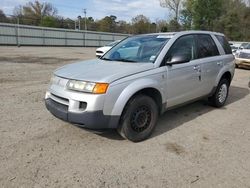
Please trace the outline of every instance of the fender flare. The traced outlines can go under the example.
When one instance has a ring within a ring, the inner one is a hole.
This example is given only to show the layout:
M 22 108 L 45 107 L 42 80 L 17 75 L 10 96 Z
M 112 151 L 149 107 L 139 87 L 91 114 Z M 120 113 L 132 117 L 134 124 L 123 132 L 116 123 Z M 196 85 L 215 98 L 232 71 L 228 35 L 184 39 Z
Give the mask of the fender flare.
M 163 93 L 162 89 L 160 88 L 159 83 L 155 80 L 154 80 L 147 78 L 142 78 L 144 79 L 137 80 L 128 85 L 122 92 L 119 96 L 115 103 L 114 107 L 113 107 L 111 115 L 118 116 L 116 115 L 120 116 L 122 113 L 125 106 L 131 97 L 135 94 L 141 90 L 148 88 L 150 88 L 158 90 L 160 92 L 161 96 L 164 96 Z
M 225 68 L 221 70 L 216 79 L 215 86 L 216 87 L 217 87 L 222 77 L 225 73 L 229 72 L 231 76 L 231 80 L 233 77 L 232 72 L 226 68 Z

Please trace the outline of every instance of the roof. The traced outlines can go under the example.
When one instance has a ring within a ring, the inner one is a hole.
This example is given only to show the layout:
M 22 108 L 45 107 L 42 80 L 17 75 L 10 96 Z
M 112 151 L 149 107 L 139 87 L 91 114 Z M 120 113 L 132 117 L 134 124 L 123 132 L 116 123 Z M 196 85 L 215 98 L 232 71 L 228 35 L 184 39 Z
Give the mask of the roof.
M 224 37 L 224 34 L 216 32 L 210 31 L 194 30 L 188 30 L 190 31 L 186 31 L 172 32 L 164 32 L 156 33 L 142 34 L 143 35 L 168 35 L 173 36 L 177 34 L 184 34 L 182 35 L 187 34 L 210 34 L 219 35 L 223 35 Z

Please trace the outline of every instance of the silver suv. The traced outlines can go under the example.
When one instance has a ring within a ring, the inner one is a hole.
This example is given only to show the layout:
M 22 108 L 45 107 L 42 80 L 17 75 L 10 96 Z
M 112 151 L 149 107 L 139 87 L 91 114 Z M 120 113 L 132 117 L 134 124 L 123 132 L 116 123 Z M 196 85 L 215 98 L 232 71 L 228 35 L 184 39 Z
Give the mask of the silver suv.
M 228 96 L 229 87 L 234 74 L 235 65 L 230 46 L 225 38 L 223 34 L 213 32 L 197 31 L 187 31 L 175 33 L 163 33 L 132 36 L 125 39 L 112 48 L 100 59 L 96 59 L 67 65 L 56 70 L 51 80 L 51 84 L 46 94 L 45 99 L 46 107 L 52 114 L 61 119 L 69 122 L 78 124 L 83 127 L 94 129 L 102 129 L 106 128 L 117 129 L 122 136 L 134 142 L 142 141 L 150 136 L 157 123 L 158 116 L 167 110 L 185 103 L 207 97 L 213 106 L 220 107 L 224 105 Z

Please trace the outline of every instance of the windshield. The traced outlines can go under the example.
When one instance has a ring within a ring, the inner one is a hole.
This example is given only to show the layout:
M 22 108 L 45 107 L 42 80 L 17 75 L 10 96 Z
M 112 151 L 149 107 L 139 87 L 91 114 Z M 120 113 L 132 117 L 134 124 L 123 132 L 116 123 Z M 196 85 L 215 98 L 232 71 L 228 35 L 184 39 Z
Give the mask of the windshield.
M 248 45 L 244 48 L 246 49 L 250 49 L 250 43 L 248 43 Z
M 231 49 L 234 50 L 239 49 L 235 46 L 231 46 Z
M 159 35 L 143 35 L 130 37 L 122 41 L 114 47 L 100 59 L 112 61 L 133 62 L 149 62 L 154 63 L 161 50 L 170 38 L 170 36 L 163 35 L 157 34 Z
M 244 49 L 250 44 L 248 43 L 242 43 L 240 47 L 240 48 L 244 48 Z

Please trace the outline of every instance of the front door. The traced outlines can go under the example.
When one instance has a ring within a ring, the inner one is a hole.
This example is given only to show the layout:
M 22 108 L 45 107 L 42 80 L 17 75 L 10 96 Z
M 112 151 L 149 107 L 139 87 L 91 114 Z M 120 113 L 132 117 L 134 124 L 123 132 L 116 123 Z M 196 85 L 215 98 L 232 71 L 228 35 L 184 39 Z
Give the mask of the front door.
M 167 77 L 165 90 L 167 99 L 167 108 L 189 101 L 198 97 L 201 95 L 201 84 L 202 84 L 200 60 L 195 57 L 197 57 L 196 48 L 195 35 L 185 35 L 176 40 L 176 41 L 170 49 L 166 56 L 166 62 L 171 61 L 171 58 L 177 55 L 183 54 L 189 57 L 190 61 L 185 63 L 169 65 L 166 64 Z

